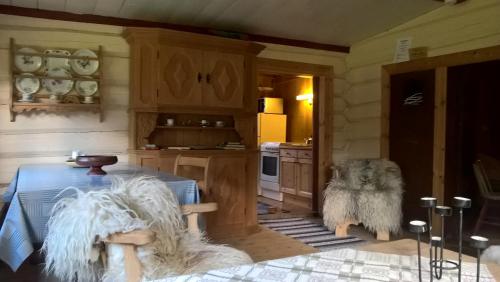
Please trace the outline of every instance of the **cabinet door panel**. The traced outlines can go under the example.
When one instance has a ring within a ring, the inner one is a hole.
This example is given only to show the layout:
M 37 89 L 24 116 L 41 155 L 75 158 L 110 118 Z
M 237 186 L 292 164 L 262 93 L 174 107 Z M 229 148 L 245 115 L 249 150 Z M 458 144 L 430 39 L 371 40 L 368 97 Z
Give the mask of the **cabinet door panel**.
M 201 105 L 201 99 L 202 75 L 201 71 L 202 65 L 202 52 L 198 50 L 178 47 L 173 47 L 162 45 L 160 48 L 159 89 L 158 105 L 187 105 L 192 106 Z
M 297 189 L 297 195 L 309 198 L 312 198 L 312 181 L 313 173 L 312 160 L 310 159 L 299 159 L 299 161 L 297 165 L 298 166 Z
M 241 108 L 243 103 L 244 81 L 244 56 L 242 55 L 213 52 L 205 52 L 203 57 L 205 65 L 204 68 L 206 75 L 205 86 L 203 90 L 203 104 L 207 106 L 233 108 Z
M 140 41 L 131 49 L 131 58 L 132 56 L 131 65 L 132 84 L 133 94 L 131 92 L 133 105 L 135 107 L 155 107 L 157 103 L 157 80 L 156 82 L 157 74 L 157 55 L 158 49 L 157 44 L 145 41 Z
M 280 157 L 280 192 L 296 195 L 296 179 L 297 175 L 296 166 L 296 159 L 292 158 Z

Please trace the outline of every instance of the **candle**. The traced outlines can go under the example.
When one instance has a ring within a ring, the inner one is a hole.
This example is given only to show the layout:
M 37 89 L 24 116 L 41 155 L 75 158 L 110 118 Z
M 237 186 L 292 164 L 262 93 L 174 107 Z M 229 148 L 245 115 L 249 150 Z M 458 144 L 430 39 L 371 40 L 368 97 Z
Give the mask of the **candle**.
M 437 199 L 433 197 L 423 197 L 419 200 L 421 200 L 421 207 L 428 208 L 434 208 L 437 204 Z
M 467 198 L 461 197 L 454 197 L 453 200 L 453 206 L 457 208 L 470 208 L 471 206 L 471 200 Z
M 470 242 L 471 247 L 478 249 L 485 249 L 487 248 L 489 244 L 489 240 L 487 238 L 479 236 L 471 236 L 470 238 L 471 240 L 471 244 Z
M 450 207 L 446 206 L 436 206 L 435 209 L 435 213 L 441 216 L 451 216 L 452 214 L 452 209 Z
M 410 222 L 410 232 L 417 233 L 422 233 L 426 231 L 427 230 L 427 226 L 426 222 L 417 220 L 414 220 Z

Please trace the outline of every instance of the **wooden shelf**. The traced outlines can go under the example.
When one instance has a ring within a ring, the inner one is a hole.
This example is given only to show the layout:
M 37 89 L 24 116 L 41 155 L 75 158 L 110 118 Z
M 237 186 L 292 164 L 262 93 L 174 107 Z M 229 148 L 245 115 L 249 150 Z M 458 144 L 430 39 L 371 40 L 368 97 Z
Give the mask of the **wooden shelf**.
M 74 59 L 93 60 L 99 61 L 98 60 L 100 59 L 97 57 L 80 56 L 68 55 L 48 54 L 39 52 L 33 53 L 26 52 L 14 51 L 14 54 L 17 55 L 24 55 L 29 56 L 44 57 L 61 58 Z M 96 52 L 95 50 L 91 50 L 91 51 Z
M 53 103 L 33 103 L 17 102 L 13 102 L 12 111 L 20 113 L 19 112 L 35 110 L 63 111 L 86 110 L 93 110 L 100 111 L 100 104 L 87 104 Z
M 208 127 L 194 126 L 156 126 L 157 129 L 168 129 L 175 130 L 173 129 L 180 130 L 235 130 L 235 128 L 233 127 L 214 127 L 206 126 Z
M 57 77 L 41 75 L 33 75 L 17 74 L 13 74 L 14 79 L 15 78 L 20 78 L 18 77 L 25 78 L 32 78 L 45 79 L 64 80 L 69 80 L 78 81 L 76 80 L 83 81 L 95 81 L 100 82 L 100 80 L 99 78 L 95 78 L 75 77 Z

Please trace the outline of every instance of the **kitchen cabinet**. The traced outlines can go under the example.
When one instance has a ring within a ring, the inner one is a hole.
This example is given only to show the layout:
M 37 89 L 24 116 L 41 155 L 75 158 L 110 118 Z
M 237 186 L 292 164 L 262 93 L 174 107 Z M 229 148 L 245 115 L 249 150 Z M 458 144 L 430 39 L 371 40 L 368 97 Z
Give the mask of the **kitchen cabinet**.
M 285 149 L 280 149 L 280 191 L 285 193 L 285 202 L 287 202 L 287 198 L 295 203 L 300 202 L 304 202 L 309 208 L 312 195 L 313 170 L 312 163 L 312 151 L 310 148 L 304 149 L 292 149 L 289 148 Z
M 298 163 L 296 164 L 297 170 L 297 176 L 296 180 L 297 184 L 296 191 L 298 196 L 300 196 L 308 198 L 312 198 L 312 182 L 313 176 L 312 159 L 298 159 Z
M 282 156 L 280 159 L 280 188 L 281 192 L 295 195 L 297 194 L 296 190 L 297 184 L 297 172 L 296 159 Z

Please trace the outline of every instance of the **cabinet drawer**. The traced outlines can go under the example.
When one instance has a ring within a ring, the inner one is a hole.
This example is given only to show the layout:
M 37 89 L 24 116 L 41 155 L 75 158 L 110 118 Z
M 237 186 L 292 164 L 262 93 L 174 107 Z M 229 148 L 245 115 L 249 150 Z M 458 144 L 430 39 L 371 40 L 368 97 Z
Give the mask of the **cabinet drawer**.
M 285 149 L 280 149 L 280 156 L 287 157 L 296 158 L 297 156 L 297 150 Z
M 313 153 L 312 150 L 298 150 L 298 158 L 310 158 L 312 159 L 313 155 L 312 157 Z

